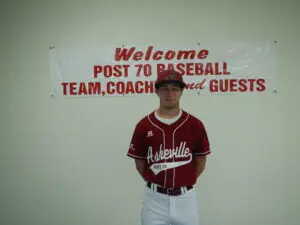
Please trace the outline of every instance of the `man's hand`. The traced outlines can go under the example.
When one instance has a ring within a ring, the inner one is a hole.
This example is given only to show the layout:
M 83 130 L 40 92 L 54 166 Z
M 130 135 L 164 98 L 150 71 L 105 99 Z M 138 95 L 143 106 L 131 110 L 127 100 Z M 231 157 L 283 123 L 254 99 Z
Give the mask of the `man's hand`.
M 194 159 L 194 164 L 196 172 L 196 178 L 198 178 L 204 170 L 206 162 L 206 156 L 195 156 Z
M 143 174 L 145 169 L 146 161 L 144 160 L 139 159 L 135 159 L 136 168 L 139 173 L 143 179 L 144 181 L 144 177 Z

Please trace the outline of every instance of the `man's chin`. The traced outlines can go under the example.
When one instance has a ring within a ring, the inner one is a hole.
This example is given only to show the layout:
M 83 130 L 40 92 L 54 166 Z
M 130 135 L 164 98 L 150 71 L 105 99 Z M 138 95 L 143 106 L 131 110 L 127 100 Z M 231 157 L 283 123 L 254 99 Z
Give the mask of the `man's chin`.
M 166 104 L 163 106 L 167 109 L 173 109 L 178 107 L 178 105 L 177 104 L 169 103 L 170 104 Z

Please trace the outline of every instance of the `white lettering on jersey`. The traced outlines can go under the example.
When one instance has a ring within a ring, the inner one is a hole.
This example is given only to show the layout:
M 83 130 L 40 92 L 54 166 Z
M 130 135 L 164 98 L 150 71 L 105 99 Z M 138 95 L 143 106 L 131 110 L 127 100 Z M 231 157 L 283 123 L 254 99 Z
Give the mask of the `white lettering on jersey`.
M 162 171 L 168 169 L 177 167 L 190 163 L 192 159 L 192 154 L 190 153 L 190 149 L 186 146 L 186 142 L 181 142 L 179 146 L 178 148 L 178 146 L 174 149 L 163 149 L 162 145 L 160 145 L 160 149 L 153 156 L 153 151 L 152 146 L 149 146 L 148 151 L 147 160 L 149 164 L 153 163 L 150 168 L 154 173 L 156 175 Z M 173 159 L 173 157 L 176 159 L 187 158 L 189 158 L 188 159 L 184 161 L 174 162 L 166 162 L 156 163 L 163 160 Z
M 147 137 L 152 137 L 153 135 L 153 131 L 148 131 L 146 138 Z

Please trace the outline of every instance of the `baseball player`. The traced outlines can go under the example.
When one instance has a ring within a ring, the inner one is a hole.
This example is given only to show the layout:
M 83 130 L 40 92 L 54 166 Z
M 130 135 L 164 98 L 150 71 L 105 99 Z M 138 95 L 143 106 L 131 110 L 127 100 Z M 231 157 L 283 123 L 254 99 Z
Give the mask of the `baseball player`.
M 127 155 L 135 159 L 136 168 L 139 173 L 146 183 L 144 200 L 142 212 L 142 225 L 198 225 L 199 221 L 197 199 L 196 192 L 193 186 L 197 179 L 204 169 L 206 161 L 206 155 L 210 153 L 209 143 L 205 128 L 201 121 L 183 110 L 179 106 L 180 98 L 186 85 L 183 80 L 181 74 L 174 70 L 167 70 L 159 72 L 155 85 L 156 92 L 160 100 L 159 108 L 148 115 L 138 122 L 135 128 Z

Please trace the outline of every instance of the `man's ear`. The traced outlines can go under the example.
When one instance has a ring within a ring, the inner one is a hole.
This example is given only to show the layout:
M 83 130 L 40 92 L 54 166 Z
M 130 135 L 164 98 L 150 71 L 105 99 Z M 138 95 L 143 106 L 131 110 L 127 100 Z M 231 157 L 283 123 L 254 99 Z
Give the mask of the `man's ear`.
M 181 93 L 180 96 L 182 96 L 184 89 L 185 88 L 181 89 Z

